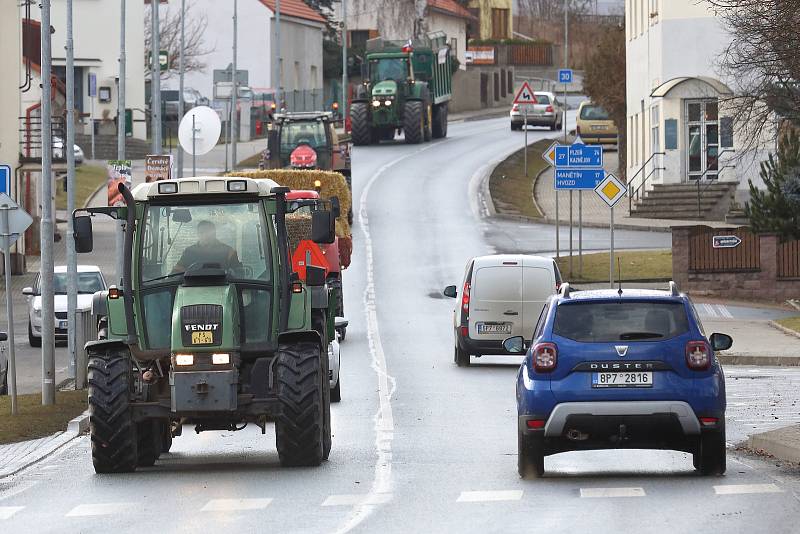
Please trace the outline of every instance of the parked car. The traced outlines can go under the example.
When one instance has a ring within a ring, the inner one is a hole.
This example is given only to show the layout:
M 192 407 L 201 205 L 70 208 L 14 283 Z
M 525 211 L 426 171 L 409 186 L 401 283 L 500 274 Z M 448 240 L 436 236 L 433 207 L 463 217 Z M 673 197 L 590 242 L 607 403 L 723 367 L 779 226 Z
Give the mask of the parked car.
M 584 101 L 579 106 L 577 117 L 577 125 L 576 132 L 586 144 L 618 144 L 618 129 L 614 122 L 603 108 L 588 101 Z
M 692 303 L 672 282 L 668 291 L 626 289 L 572 292 L 566 283 L 560 294 L 551 298 L 538 319 L 531 344 L 522 336 L 509 337 L 503 344 L 508 353 L 526 354 L 517 376 L 516 394 L 518 413 L 518 469 L 521 477 L 543 475 L 545 456 L 567 451 L 618 448 L 670 449 L 692 453 L 695 468 L 705 475 L 724 473 L 726 468 L 725 416 L 726 403 L 724 373 L 714 353 L 731 348 L 731 336 L 716 333 L 707 337 Z
M 181 120 L 178 114 L 179 104 L 178 100 L 179 90 L 164 90 L 161 92 L 162 98 L 162 103 L 164 107 L 164 120 Z M 209 99 L 205 97 L 198 91 L 190 87 L 184 87 L 184 113 L 197 106 L 209 106 Z
M 455 337 L 454 360 L 458 366 L 470 366 L 470 356 L 497 355 L 508 354 L 503 345 L 503 340 L 510 336 L 522 336 L 528 340 L 543 307 L 549 297 L 556 293 L 562 282 L 561 275 L 555 261 L 551 258 L 527 255 L 490 255 L 471 259 L 467 265 L 462 286 L 448 286 L 444 291 L 445 296 L 457 299 L 459 306 L 454 310 L 453 323 Z
M 7 332 L 0 332 L 0 395 L 8 395 L 8 359 L 6 354 L 8 337 Z
M 530 107 L 527 118 L 527 122 L 529 126 L 545 126 L 550 128 L 550 130 L 558 130 L 563 128 L 564 107 L 553 92 L 533 92 L 538 103 Z M 525 119 L 524 114 L 519 105 L 514 104 L 510 112 L 511 126 L 511 130 L 520 130 L 524 127 Z
M 64 152 L 64 142 L 62 138 L 54 136 L 52 139 L 53 149 L 53 158 L 56 159 L 63 160 L 67 158 Z M 84 160 L 84 151 L 77 145 L 73 145 L 74 159 L 76 164 L 82 164 Z
M 55 335 L 57 341 L 67 340 L 67 266 L 55 266 L 53 278 L 55 323 Z M 102 273 L 97 266 L 85 265 L 78 265 L 78 309 L 91 308 L 93 293 L 107 289 L 107 285 Z M 28 330 L 29 342 L 32 347 L 40 347 L 42 334 L 41 327 L 42 320 L 41 313 L 41 277 L 37 275 L 34 286 L 23 288 L 23 294 L 27 296 L 29 321 Z

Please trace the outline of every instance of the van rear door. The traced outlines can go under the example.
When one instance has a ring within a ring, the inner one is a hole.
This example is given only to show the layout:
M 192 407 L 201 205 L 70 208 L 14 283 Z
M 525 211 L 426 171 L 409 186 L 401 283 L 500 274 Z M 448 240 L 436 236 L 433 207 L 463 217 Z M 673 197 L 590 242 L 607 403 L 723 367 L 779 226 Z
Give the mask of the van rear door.
M 552 273 L 549 269 L 542 267 L 536 267 L 526 266 L 522 269 L 523 277 L 522 328 L 523 332 L 521 334 L 526 340 L 530 340 L 540 314 L 549 297 L 555 293 L 556 281 Z
M 508 261 L 498 265 L 480 267 L 475 270 L 472 284 L 469 318 L 469 330 L 470 338 L 476 340 L 502 340 L 511 336 L 522 335 L 522 306 L 523 284 L 521 263 L 516 261 Z

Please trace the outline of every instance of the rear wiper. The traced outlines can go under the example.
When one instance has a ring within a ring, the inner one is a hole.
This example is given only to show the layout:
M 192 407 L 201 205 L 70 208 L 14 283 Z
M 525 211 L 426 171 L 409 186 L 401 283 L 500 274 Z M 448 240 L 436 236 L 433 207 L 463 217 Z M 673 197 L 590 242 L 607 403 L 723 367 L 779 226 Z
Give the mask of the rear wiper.
M 178 276 L 178 275 L 182 276 L 186 273 L 182 272 L 174 272 L 159 277 L 147 280 L 143 280 L 144 283 L 149 283 L 157 281 L 166 279 L 174 276 Z
M 628 332 L 620 334 L 620 340 L 650 339 L 664 337 L 662 333 L 646 332 Z

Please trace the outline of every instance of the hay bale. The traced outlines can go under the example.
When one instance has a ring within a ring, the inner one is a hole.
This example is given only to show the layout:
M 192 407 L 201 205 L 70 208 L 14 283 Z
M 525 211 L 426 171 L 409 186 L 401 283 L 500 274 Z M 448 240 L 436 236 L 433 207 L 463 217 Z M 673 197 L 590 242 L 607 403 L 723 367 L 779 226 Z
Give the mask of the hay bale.
M 267 169 L 265 170 L 253 170 L 237 171 L 225 175 L 231 177 L 240 177 L 254 179 L 270 179 L 293 190 L 313 190 L 316 179 L 321 182 L 320 196 L 324 199 L 329 199 L 334 196 L 339 198 L 342 213 L 336 222 L 336 234 L 340 237 L 351 236 L 351 231 L 347 219 L 347 215 L 352 205 L 352 195 L 345 178 L 342 174 L 331 171 L 291 169 Z

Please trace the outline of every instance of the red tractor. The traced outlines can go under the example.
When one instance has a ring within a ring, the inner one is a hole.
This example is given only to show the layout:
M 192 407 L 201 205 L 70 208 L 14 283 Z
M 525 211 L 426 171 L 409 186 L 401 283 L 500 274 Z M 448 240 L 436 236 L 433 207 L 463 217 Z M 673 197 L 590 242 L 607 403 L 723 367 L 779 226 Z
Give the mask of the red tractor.
M 333 290 L 332 295 L 335 300 L 334 308 L 336 317 L 344 317 L 343 302 L 342 271 L 350 266 L 352 250 L 352 237 L 336 237 L 332 244 L 316 244 L 311 239 L 311 213 L 318 210 L 331 210 L 337 218 L 341 214 L 337 196 L 325 201 L 316 190 L 294 190 L 286 194 L 287 206 L 286 222 L 292 259 L 293 270 L 305 281 L 306 265 L 320 266 L 325 268 L 328 286 Z M 342 342 L 346 335 L 346 326 L 336 326 Z

